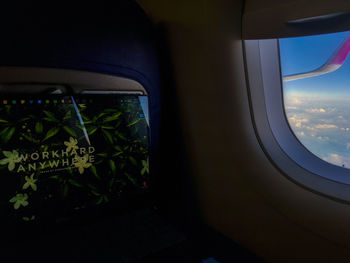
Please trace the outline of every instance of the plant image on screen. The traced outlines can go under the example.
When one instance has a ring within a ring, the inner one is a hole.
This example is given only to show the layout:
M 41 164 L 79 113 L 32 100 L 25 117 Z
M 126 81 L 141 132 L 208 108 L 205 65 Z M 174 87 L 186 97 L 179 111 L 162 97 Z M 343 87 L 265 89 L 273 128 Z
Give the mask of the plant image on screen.
M 303 37 L 279 39 L 280 49 L 281 65 L 283 80 L 283 88 L 285 112 L 290 126 L 296 137 L 309 151 L 323 160 L 335 165 L 350 168 L 350 62 L 347 58 L 350 50 L 350 31 L 331 34 Z
M 1 209 L 3 215 L 10 214 L 11 218 L 19 221 L 54 220 L 60 217 L 68 216 L 75 212 L 88 208 L 108 205 L 124 197 L 137 194 L 146 191 L 149 182 L 148 127 L 138 96 L 129 96 L 125 96 L 78 97 L 65 97 L 34 99 L 15 99 L 11 98 L 1 101 L 0 110 L 0 169 L 2 178 L 1 191 Z

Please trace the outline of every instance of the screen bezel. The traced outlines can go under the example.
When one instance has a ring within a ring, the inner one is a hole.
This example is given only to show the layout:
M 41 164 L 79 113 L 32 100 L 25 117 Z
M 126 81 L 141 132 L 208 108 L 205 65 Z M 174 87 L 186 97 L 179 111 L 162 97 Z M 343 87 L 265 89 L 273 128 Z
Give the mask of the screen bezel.
M 19 67 L 0 67 L 0 84 L 34 84 L 66 85 L 72 87 L 72 88 L 76 94 L 85 91 L 99 90 L 112 91 L 118 91 L 139 92 L 144 95 L 148 95 L 146 89 L 138 82 L 134 80 L 122 77 L 98 73 L 76 70 L 59 69 L 49 68 Z M 17 92 L 14 90 L 10 91 L 8 89 L 6 92 Z

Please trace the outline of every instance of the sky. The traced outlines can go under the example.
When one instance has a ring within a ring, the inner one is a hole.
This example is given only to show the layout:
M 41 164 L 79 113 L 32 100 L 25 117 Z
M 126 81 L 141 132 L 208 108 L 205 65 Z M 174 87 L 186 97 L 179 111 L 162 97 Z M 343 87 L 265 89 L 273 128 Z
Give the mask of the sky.
M 301 143 L 310 151 L 320 158 L 333 164 L 350 168 L 350 55 L 342 67 L 331 73 L 320 76 L 286 82 L 283 83 L 283 91 L 286 116 L 293 131 Z M 313 70 L 323 65 L 331 56 L 334 52 L 350 34 L 350 32 L 339 33 L 304 37 L 280 39 L 280 45 L 281 67 L 283 76 L 293 74 L 301 73 Z

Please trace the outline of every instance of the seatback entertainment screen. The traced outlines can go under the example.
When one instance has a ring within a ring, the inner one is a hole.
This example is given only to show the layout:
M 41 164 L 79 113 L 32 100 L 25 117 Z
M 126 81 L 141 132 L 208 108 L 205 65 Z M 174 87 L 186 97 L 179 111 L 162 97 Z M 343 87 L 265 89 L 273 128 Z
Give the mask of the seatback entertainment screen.
M 147 192 L 149 181 L 149 128 L 147 96 L 115 94 L 76 95 L 72 96 L 54 95 L 28 95 L 22 96 L 18 95 L 1 96 L 0 103 L 0 171 L 1 175 L 0 194 L 0 203 L 1 217 L 14 222 L 53 222 L 72 217 L 79 212 L 106 206 L 111 207 L 122 200 Z

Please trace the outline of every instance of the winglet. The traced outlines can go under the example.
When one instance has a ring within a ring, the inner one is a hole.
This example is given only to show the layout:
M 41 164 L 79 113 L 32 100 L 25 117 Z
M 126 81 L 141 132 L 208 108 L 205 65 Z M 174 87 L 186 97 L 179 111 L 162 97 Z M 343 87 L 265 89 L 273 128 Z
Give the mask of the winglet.
M 283 78 L 283 82 L 286 82 L 301 79 L 313 77 L 322 75 L 327 74 L 331 72 L 333 72 L 340 68 L 344 63 L 346 59 L 350 52 L 350 36 L 348 36 L 344 41 L 328 60 L 325 64 L 315 70 L 303 73 L 296 74 L 284 76 Z

